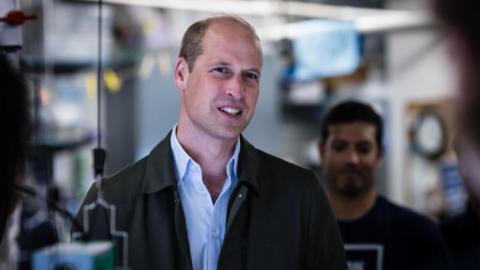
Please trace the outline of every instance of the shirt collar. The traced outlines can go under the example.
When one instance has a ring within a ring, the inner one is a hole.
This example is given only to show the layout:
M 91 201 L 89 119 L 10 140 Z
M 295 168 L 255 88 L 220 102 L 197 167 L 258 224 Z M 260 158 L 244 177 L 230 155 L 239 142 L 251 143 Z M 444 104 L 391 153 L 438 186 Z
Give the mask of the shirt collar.
M 178 185 L 178 177 L 176 174 L 176 167 L 171 142 L 171 137 L 172 131 L 170 131 L 166 137 L 158 144 L 153 148 L 149 155 L 145 159 L 145 173 L 144 182 L 142 188 L 142 192 L 147 194 L 154 193 L 174 185 Z M 256 195 L 260 195 L 260 190 L 259 179 L 270 177 L 268 166 L 264 166 L 266 162 L 262 162 L 261 155 L 262 152 L 257 149 L 240 135 L 240 142 L 241 148 L 239 151 L 238 161 L 234 162 L 238 165 L 237 174 L 237 179 L 249 187 L 252 187 Z
M 180 144 L 176 135 L 177 125 L 175 125 L 171 133 L 170 139 L 170 143 L 172 150 L 176 167 L 176 172 L 179 185 L 185 175 L 187 170 L 193 164 L 197 163 L 191 158 Z M 234 151 L 232 155 L 227 164 L 227 175 L 233 179 L 236 179 L 238 174 L 237 175 L 238 161 L 241 147 L 240 138 L 237 138 L 237 141 L 235 145 Z

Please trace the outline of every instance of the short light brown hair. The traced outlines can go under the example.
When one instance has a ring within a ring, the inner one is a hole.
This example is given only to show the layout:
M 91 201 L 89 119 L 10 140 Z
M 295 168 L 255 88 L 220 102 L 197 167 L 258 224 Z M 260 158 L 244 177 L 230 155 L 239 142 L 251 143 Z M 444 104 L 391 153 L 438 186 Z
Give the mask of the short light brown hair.
M 253 26 L 243 19 L 237 16 L 229 15 L 221 15 L 207 18 L 196 22 L 189 27 L 186 31 L 182 39 L 180 49 L 179 56 L 185 59 L 188 65 L 189 72 L 192 72 L 197 57 L 203 53 L 203 41 L 205 34 L 209 27 L 212 23 L 223 22 L 228 22 L 242 25 L 251 32 L 252 36 L 257 40 L 260 41 L 260 40 Z

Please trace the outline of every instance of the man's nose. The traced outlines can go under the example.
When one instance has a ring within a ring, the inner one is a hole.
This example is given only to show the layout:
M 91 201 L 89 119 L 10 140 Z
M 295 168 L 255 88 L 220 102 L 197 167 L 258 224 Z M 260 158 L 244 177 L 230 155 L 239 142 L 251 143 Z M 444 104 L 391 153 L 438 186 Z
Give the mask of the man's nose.
M 347 159 L 348 163 L 354 164 L 358 164 L 360 162 L 360 158 L 358 153 L 356 151 L 352 150 L 348 151 L 347 155 Z
M 243 79 L 241 75 L 235 75 L 237 76 L 232 76 L 232 77 L 228 82 L 226 86 L 226 93 L 236 99 L 242 99 L 245 91 L 245 87 Z

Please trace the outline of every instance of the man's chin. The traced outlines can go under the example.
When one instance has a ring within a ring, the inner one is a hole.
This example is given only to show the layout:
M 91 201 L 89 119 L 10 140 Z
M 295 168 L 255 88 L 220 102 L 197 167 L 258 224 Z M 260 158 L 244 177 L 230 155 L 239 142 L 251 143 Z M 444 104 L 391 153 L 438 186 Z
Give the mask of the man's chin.
M 238 138 L 243 130 L 242 128 L 236 127 L 219 127 L 215 132 L 216 137 L 220 139 L 227 140 L 234 140 Z
M 355 199 L 359 197 L 363 194 L 365 193 L 363 189 L 359 188 L 344 188 L 339 191 L 339 193 L 344 197 L 350 199 Z
M 366 193 L 367 189 L 363 179 L 359 177 L 347 177 L 349 178 L 343 178 L 338 187 L 337 190 L 342 196 L 349 198 L 355 198 L 360 196 L 365 193 Z

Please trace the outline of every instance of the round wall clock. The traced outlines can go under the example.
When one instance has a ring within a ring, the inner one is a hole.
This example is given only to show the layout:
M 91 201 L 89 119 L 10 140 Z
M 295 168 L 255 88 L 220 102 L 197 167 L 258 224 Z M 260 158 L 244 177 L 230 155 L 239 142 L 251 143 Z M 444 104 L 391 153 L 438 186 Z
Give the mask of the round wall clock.
M 437 113 L 431 112 L 426 112 L 420 114 L 414 122 L 413 127 L 413 135 L 412 139 L 413 149 L 421 156 L 430 159 L 435 159 L 441 156 L 445 152 L 447 143 L 447 137 L 445 125 L 442 118 Z

